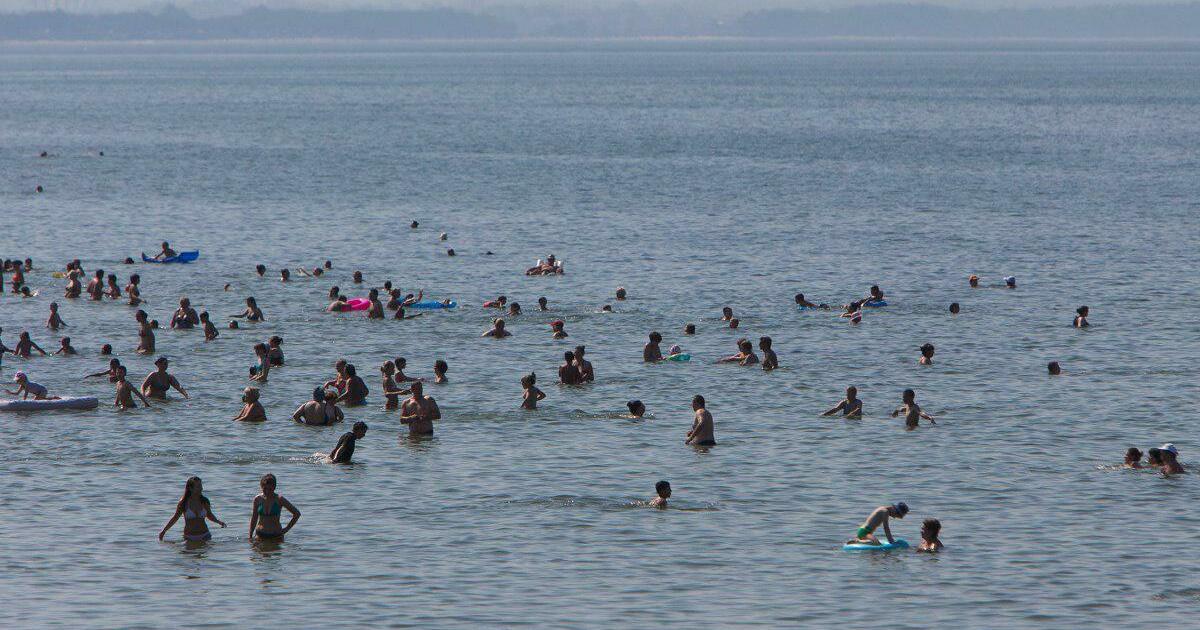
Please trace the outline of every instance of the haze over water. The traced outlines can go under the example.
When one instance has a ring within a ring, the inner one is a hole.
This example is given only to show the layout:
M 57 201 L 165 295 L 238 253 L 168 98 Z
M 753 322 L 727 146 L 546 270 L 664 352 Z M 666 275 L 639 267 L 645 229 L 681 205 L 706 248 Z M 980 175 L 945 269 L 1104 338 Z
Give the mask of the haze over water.
M 99 411 L 0 415 L 8 456 L 0 465 L 0 619 L 7 625 L 108 627 L 322 625 L 774 626 L 887 624 L 896 628 L 1172 624 L 1190 623 L 1199 597 L 1192 516 L 1200 491 L 1195 477 L 1112 470 L 1128 446 L 1178 445 L 1184 466 L 1198 466 L 1196 430 L 1200 208 L 1200 49 L 1095 46 L 955 49 L 886 45 L 822 47 L 706 43 L 573 45 L 409 45 L 354 54 L 342 48 L 8 47 L 0 57 L 0 205 L 7 217 L 2 258 L 33 257 L 35 299 L 0 297 L 0 324 L 10 347 L 23 329 L 49 351 L 59 337 L 43 328 L 49 302 L 57 300 L 80 358 L 4 359 L 0 381 L 22 368 L 57 395 L 99 395 Z M 90 272 L 140 273 L 148 312 L 165 325 L 182 295 L 223 324 L 253 294 L 269 319 L 206 344 L 200 331 L 158 331 L 158 348 L 193 398 L 117 413 L 108 382 L 80 377 L 106 367 L 98 346 L 111 342 L 138 384 L 154 359 L 137 356 L 134 311 L 122 302 L 65 301 L 51 272 L 77 256 Z M 345 356 L 373 389 L 367 406 L 346 412 L 371 426 L 348 468 L 319 462 L 350 424 L 307 428 L 289 417 Z M 432 442 L 409 443 L 394 412 L 383 412 L 377 366 L 403 355 L 412 375 L 428 377 L 435 358 L 449 362 L 451 384 L 428 388 L 444 412 Z M 352 271 L 437 298 L 456 298 L 464 307 L 401 323 L 322 313 L 331 284 L 356 297 Z M 922 518 L 940 518 L 945 554 L 846 554 L 839 548 L 874 507 L 902 500 L 913 510 L 893 531 L 915 544 Z M 200 476 L 216 513 L 230 524 L 199 552 L 156 540 L 191 474 Z M 250 503 L 266 471 L 304 515 L 278 551 L 258 552 L 246 540 Z M 281 334 L 288 363 L 262 388 L 268 423 L 233 424 L 255 343 Z M 796 312 L 793 294 L 840 306 L 878 283 L 891 303 L 853 327 L 829 312 Z M 741 337 L 772 336 L 782 370 L 713 365 Z M 708 397 L 719 445 L 706 452 L 683 446 L 694 393 Z M 586 388 L 553 385 L 563 350 L 585 343 L 598 380 Z M 501 293 L 525 307 L 505 341 L 478 339 L 494 314 L 478 304 Z M 119 265 L 163 240 L 203 255 L 191 266 Z M 690 363 L 642 365 L 639 350 L 652 329 L 695 356 Z M 888 414 L 909 386 L 939 424 L 910 432 Z M 867 405 L 863 421 L 817 417 L 853 383 Z M 520 376 L 534 370 L 548 396 L 537 412 L 520 411 Z M 280 285 L 277 270 L 329 260 L 332 276 Z M 521 272 L 550 251 L 565 261 L 566 276 L 527 278 Z M 675 486 L 671 510 L 640 508 L 660 478 Z M 652 419 L 617 418 L 630 398 L 645 400 Z M 1075 307 L 1091 306 L 1091 330 L 1070 328 Z M 570 340 L 552 342 L 547 321 L 564 318 Z M 742 319 L 736 332 L 716 321 L 726 304 Z M 923 342 L 937 345 L 934 367 L 916 365 Z M 1048 378 L 1047 361 L 1060 360 L 1065 374 Z M 1018 290 L 993 288 L 1015 274 Z M 543 294 L 554 311 L 533 310 Z

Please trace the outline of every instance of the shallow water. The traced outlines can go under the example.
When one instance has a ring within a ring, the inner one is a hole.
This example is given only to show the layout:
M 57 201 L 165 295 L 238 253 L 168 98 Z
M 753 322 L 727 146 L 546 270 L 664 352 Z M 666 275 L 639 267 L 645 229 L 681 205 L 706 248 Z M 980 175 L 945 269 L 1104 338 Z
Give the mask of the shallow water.
M 1174 442 L 1193 463 L 1200 324 L 1194 314 L 1200 229 L 1200 51 L 1186 49 L 862 50 L 681 44 L 643 47 L 408 47 L 365 54 L 237 49 L 8 48 L 0 58 L 0 205 L 8 216 L 2 256 L 35 258 L 37 299 L 0 298 L 0 324 L 11 347 L 22 329 L 50 351 L 57 338 L 42 327 L 49 301 L 57 298 L 80 358 L 4 359 L 3 380 L 22 368 L 57 394 L 101 396 L 99 411 L 0 415 L 9 457 L 0 467 L 0 619 L 27 626 L 273 625 L 284 620 L 353 625 L 713 626 L 887 623 L 900 628 L 1189 622 L 1199 597 L 1190 513 L 1200 495 L 1195 479 L 1109 469 L 1128 447 Z M 97 348 L 109 341 L 139 382 L 153 359 L 137 356 L 133 308 L 64 299 L 51 271 L 73 256 L 121 277 L 138 271 L 151 315 L 165 323 L 182 294 L 223 322 L 254 294 L 269 320 L 204 344 L 200 332 L 158 331 L 158 347 L 193 397 L 122 414 L 109 408 L 111 386 L 79 377 L 105 366 Z M 372 426 L 347 468 L 319 462 L 348 427 L 297 427 L 288 417 L 341 356 L 353 361 L 373 389 L 370 406 L 346 413 Z M 379 395 L 378 364 L 405 355 L 413 375 L 429 376 L 435 358 L 449 362 L 451 384 L 429 388 L 444 412 L 433 441 L 410 443 Z M 354 271 L 465 305 L 404 323 L 322 313 L 330 285 L 350 288 Z M 899 500 L 914 510 L 894 531 L 915 544 L 921 518 L 941 518 L 946 554 L 844 554 L 839 547 L 874 506 Z M 193 473 L 229 526 L 198 551 L 155 537 Z M 253 548 L 245 538 L 251 498 L 268 470 L 304 516 L 278 549 Z M 268 423 L 232 424 L 255 342 L 282 334 L 288 362 L 263 389 Z M 791 295 L 838 304 L 860 295 L 879 283 L 891 302 L 855 327 L 827 312 L 795 312 Z M 712 364 L 742 336 L 771 335 L 783 366 L 777 373 Z M 526 307 L 506 341 L 478 339 L 492 313 L 476 306 L 502 292 Z M 704 451 L 682 445 L 694 393 L 708 397 L 720 445 Z M 584 342 L 598 382 L 582 389 L 551 384 L 563 350 Z M 192 266 L 118 265 L 164 239 L 203 256 Z M 939 423 L 910 433 L 886 414 L 908 386 Z M 310 266 L 333 259 L 332 277 L 285 284 L 253 277 L 253 266 Z M 691 363 L 641 365 L 640 348 L 651 329 L 693 354 Z M 869 414 L 860 422 L 817 417 L 855 383 Z M 520 412 L 520 375 L 534 370 L 548 396 L 538 412 Z M 549 251 L 567 261 L 564 278 L 525 278 L 520 272 Z M 675 486 L 671 510 L 640 508 L 660 478 Z M 645 400 L 653 419 L 619 419 L 628 398 Z M 1069 328 L 1075 306 L 1091 305 L 1091 330 Z M 918 345 L 937 344 L 936 366 L 916 366 Z M 551 341 L 546 321 L 565 319 L 569 341 Z M 743 325 L 731 332 L 716 319 L 731 304 Z M 1046 377 L 1047 360 L 1063 362 L 1062 377 Z M 627 303 L 611 300 L 617 285 L 630 289 Z M 1011 273 L 1019 289 L 993 288 Z M 554 311 L 531 311 L 542 294 Z M 988 288 L 966 287 L 973 272 Z

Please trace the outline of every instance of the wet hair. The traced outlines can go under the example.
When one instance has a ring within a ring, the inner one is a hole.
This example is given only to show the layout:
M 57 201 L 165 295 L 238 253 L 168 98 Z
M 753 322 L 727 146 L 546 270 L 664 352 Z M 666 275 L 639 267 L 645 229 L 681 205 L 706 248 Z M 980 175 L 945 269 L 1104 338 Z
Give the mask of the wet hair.
M 531 374 L 526 375 L 521 378 L 521 382 L 522 386 L 527 388 L 534 385 L 534 377 L 533 373 L 529 373 Z
M 345 372 L 347 376 L 354 377 L 356 376 L 356 367 L 352 364 L 347 364 L 345 368 Z
M 695 395 L 692 401 L 693 405 L 698 406 L 701 408 L 705 408 L 705 398 L 701 395 Z
M 797 293 L 794 297 L 794 301 L 798 304 L 806 300 L 803 293 Z
M 368 426 L 365 422 L 361 421 L 356 421 L 352 427 L 352 431 L 359 431 L 361 428 L 361 431 L 365 432 L 368 430 Z
M 931 539 L 936 539 L 940 532 L 941 524 L 939 520 L 934 518 L 928 518 L 923 521 L 922 528 L 922 535 L 924 538 L 927 533 Z
M 565 351 L 564 354 L 564 361 L 565 359 L 568 363 L 569 362 L 573 361 L 574 357 L 574 353 L 571 351 Z
M 1142 451 L 1135 447 L 1131 447 L 1126 451 L 1125 458 L 1125 462 L 1136 461 L 1140 461 L 1143 455 Z
M 331 269 L 332 268 L 332 264 L 331 260 L 326 260 L 324 263 L 324 267 L 327 269 Z
M 60 343 L 63 345 L 70 345 L 71 340 L 70 336 L 61 338 Z
M 403 357 L 397 357 L 393 362 L 397 370 L 402 370 L 407 364 L 407 360 Z
M 277 485 L 277 480 L 275 476 L 271 472 L 263 475 L 260 479 L 260 486 L 264 486 L 269 483 L 273 485 Z
M 575 347 L 575 354 L 577 357 L 585 353 L 585 346 L 583 345 L 579 345 Z
M 696 330 L 695 324 L 691 323 L 686 323 L 684 329 L 684 333 L 690 335 L 695 334 Z
M 131 274 L 129 278 L 130 282 L 131 283 L 136 284 L 141 281 L 140 280 L 140 274 Z
M 446 361 L 440 359 L 435 361 L 434 366 L 434 371 L 439 374 L 444 373 L 448 371 L 448 365 Z
M 759 342 L 760 348 L 769 349 L 772 345 L 772 339 L 768 336 L 761 336 Z
M 265 265 L 261 264 L 257 264 L 255 268 L 257 274 L 261 276 L 265 274 L 266 269 Z
M 949 312 L 954 313 L 955 313 L 959 312 L 960 308 L 959 304 L 956 302 L 954 302 L 949 305 Z
M 185 483 L 185 488 L 182 496 L 178 504 L 178 509 L 183 509 L 186 505 L 191 495 L 193 484 L 202 484 L 201 479 L 197 476 L 191 476 Z M 205 505 L 209 504 L 209 500 L 201 493 L 198 498 L 201 503 Z
M 747 339 L 743 338 L 737 341 L 737 346 L 741 351 L 745 352 L 749 352 L 753 350 L 753 344 Z
M 1059 363 L 1056 361 L 1050 361 L 1047 365 L 1048 372 L 1053 375 L 1059 373 L 1061 370 Z
M 537 301 L 539 305 L 545 305 L 548 301 L 546 297 L 542 296 L 540 297 L 539 297 Z
M 731 329 L 735 329 L 739 327 L 740 321 L 738 318 L 732 318 L 729 322 L 729 326 Z
M 661 495 L 665 492 L 671 489 L 670 483 L 665 480 L 659 480 L 655 485 L 655 490 L 657 494 Z
M 911 389 L 905 389 L 903 392 L 902 397 L 907 398 L 911 397 L 915 399 L 915 391 Z
M 924 343 L 920 348 L 920 350 L 923 355 L 927 353 L 929 354 L 933 354 L 935 350 L 935 346 L 930 343 Z
M 1089 307 L 1085 305 L 1086 306 L 1080 306 L 1080 307 L 1076 309 L 1076 313 L 1081 316 L 1085 316 L 1088 311 L 1089 311 Z
M 625 287 L 619 287 L 616 291 L 616 298 L 619 300 L 625 299 L 627 293 Z
M 283 340 L 282 337 L 275 335 L 277 336 L 274 336 L 270 337 L 269 342 L 272 343 L 277 344 L 281 344 Z
M 1146 453 L 1147 457 L 1147 463 L 1150 465 L 1161 466 L 1163 463 L 1163 450 L 1156 448 L 1149 448 Z
M 319 387 L 315 387 L 312 393 L 312 400 L 316 402 L 323 402 L 325 398 L 325 390 L 321 387 L 317 386 Z
M 519 312 L 521 309 L 520 304 L 516 302 L 512 302 L 509 306 L 509 311 L 514 314 Z
M 627 407 L 631 413 L 636 414 L 640 408 L 644 414 L 645 409 L 645 405 L 639 400 L 632 400 L 627 402 Z
M 662 341 L 662 336 L 657 331 L 649 333 L 649 337 L 650 341 L 657 343 Z
M 106 355 L 111 354 L 112 350 L 111 344 L 103 344 L 100 351 L 102 355 Z
M 456 252 L 453 248 L 449 248 L 447 251 L 447 255 L 450 256 L 456 256 Z
M 731 307 L 727 306 L 726 306 L 722 308 L 722 311 L 723 315 L 732 315 L 733 311 Z

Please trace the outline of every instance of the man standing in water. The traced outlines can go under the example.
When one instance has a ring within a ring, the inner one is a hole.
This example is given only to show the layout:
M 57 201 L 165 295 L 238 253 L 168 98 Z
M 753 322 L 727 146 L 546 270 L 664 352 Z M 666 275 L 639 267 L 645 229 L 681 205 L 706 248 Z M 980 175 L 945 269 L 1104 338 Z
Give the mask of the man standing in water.
M 714 422 L 712 416 L 705 407 L 705 400 L 703 396 L 697 395 L 693 397 L 692 407 L 695 413 L 693 426 L 687 435 L 686 444 L 701 446 L 716 446 L 714 435 Z
M 155 361 L 156 371 L 148 375 L 141 385 L 141 392 L 147 397 L 165 401 L 167 393 L 170 388 L 176 389 L 186 399 L 190 398 L 188 394 L 181 386 L 175 377 L 167 372 L 168 364 L 168 358 L 160 357 Z
M 411 383 L 411 397 L 402 403 L 400 423 L 409 425 L 409 436 L 433 436 L 433 421 L 441 419 L 440 410 L 436 402 L 432 397 L 423 395 L 423 385 L 419 380 Z
M 584 358 L 585 348 L 582 344 L 575 347 L 574 359 L 575 365 L 579 372 L 580 383 L 594 382 L 594 371 L 591 363 Z
M 342 436 L 329 457 L 333 463 L 346 464 L 351 463 L 351 459 L 354 452 L 357 440 L 363 438 L 367 431 L 368 427 L 365 422 L 359 421 L 354 424 L 351 432 L 347 432 Z

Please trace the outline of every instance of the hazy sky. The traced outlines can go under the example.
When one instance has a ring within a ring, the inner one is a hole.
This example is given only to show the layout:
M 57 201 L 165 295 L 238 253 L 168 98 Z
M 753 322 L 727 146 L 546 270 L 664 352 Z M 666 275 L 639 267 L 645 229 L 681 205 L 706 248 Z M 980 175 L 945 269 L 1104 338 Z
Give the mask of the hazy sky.
M 631 0 L 643 5 L 675 5 L 687 7 L 699 13 L 740 13 L 751 9 L 771 7 L 824 8 L 912 1 L 968 8 L 992 8 L 1174 3 L 1180 0 Z M 406 8 L 446 6 L 478 10 L 497 5 L 541 6 L 567 8 L 592 8 L 632 2 L 628 0 L 173 0 L 176 6 L 204 13 L 226 13 L 242 8 L 261 5 L 287 7 L 354 8 Z M 84 12 L 96 12 L 159 7 L 169 3 L 165 0 L 0 0 L 0 11 L 50 10 L 55 9 Z

